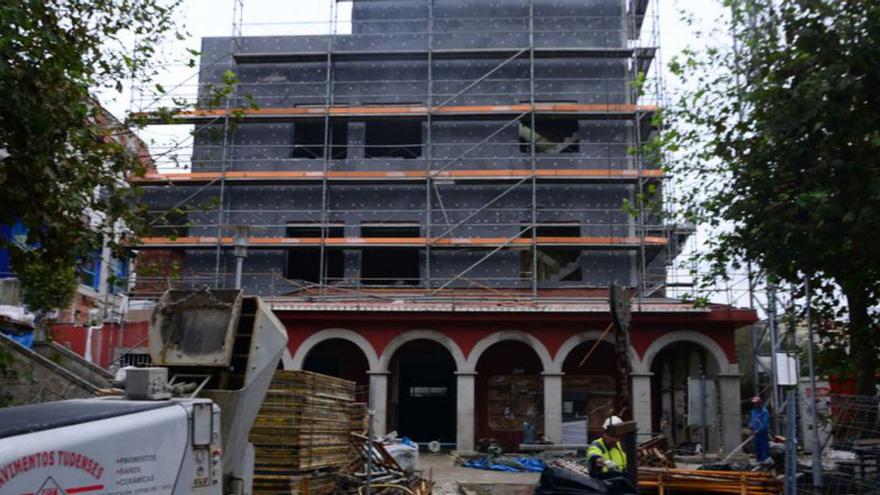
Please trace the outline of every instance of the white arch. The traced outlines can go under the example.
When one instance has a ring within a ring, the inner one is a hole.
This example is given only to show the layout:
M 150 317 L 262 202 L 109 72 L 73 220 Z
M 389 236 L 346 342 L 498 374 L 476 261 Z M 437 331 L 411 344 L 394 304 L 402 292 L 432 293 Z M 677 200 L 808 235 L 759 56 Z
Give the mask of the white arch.
M 472 349 L 468 357 L 465 370 L 469 372 L 474 372 L 480 357 L 487 349 L 498 342 L 507 341 L 516 341 L 525 343 L 530 346 L 536 353 L 541 361 L 544 373 L 558 373 L 561 371 L 555 368 L 550 354 L 544 345 L 539 339 L 528 333 L 516 330 L 505 330 L 496 332 L 480 340 Z
M 422 329 L 411 330 L 397 336 L 388 343 L 379 358 L 377 370 L 387 372 L 391 360 L 396 350 L 405 344 L 417 340 L 430 340 L 438 343 L 447 349 L 450 353 L 456 365 L 456 371 L 463 371 L 465 364 L 465 359 L 463 353 L 455 341 L 451 338 L 440 332 Z
M 361 335 L 351 330 L 335 328 L 322 330 L 310 336 L 302 342 L 295 352 L 292 359 L 292 368 L 297 370 L 301 369 L 310 351 L 319 344 L 325 341 L 333 339 L 341 339 L 354 343 L 363 353 L 367 360 L 369 366 L 369 370 L 378 370 L 379 359 L 372 345 Z
M 641 361 L 641 369 L 636 371 L 640 371 L 647 374 L 650 371 L 653 361 L 657 354 L 669 345 L 681 342 L 691 342 L 699 345 L 708 351 L 714 358 L 718 366 L 719 374 L 737 373 L 737 366 L 730 363 L 725 353 L 717 342 L 713 339 L 705 334 L 699 332 L 688 330 L 668 332 L 652 342 L 646 351 Z
M 595 330 L 591 330 L 573 336 L 566 340 L 560 347 L 556 354 L 554 361 L 554 367 L 561 371 L 568 356 L 576 347 L 585 342 L 590 342 L 598 340 L 602 337 L 602 332 Z M 637 354 L 634 348 L 630 345 L 629 350 L 630 361 L 634 370 L 640 367 L 642 363 Z M 601 340 L 614 345 L 614 340 L 609 333 Z

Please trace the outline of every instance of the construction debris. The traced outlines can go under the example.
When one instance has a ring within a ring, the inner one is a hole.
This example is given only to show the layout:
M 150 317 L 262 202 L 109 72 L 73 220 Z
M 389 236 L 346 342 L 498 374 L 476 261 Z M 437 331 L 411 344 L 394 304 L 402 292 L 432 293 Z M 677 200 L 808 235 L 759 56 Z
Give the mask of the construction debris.
M 651 467 L 674 468 L 675 464 L 672 452 L 668 450 L 666 435 L 659 435 L 637 445 L 638 461 L 639 466 Z
M 381 441 L 373 441 L 372 446 L 368 447 L 369 442 L 366 436 L 360 434 L 352 433 L 352 437 L 358 456 L 338 473 L 338 488 L 341 493 L 356 494 L 362 494 L 368 479 L 371 487 L 371 493 L 377 495 L 406 493 L 412 495 L 427 495 L 431 493 L 433 484 L 431 480 L 427 480 L 422 477 L 420 472 L 407 473 L 388 452 Z

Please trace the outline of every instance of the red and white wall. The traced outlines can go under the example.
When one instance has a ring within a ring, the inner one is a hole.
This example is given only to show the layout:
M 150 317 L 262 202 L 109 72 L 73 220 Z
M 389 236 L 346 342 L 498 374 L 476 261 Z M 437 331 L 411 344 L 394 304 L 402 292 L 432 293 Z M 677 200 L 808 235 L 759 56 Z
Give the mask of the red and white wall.
M 473 451 L 477 440 L 488 437 L 510 445 L 522 441 L 522 419 L 535 419 L 537 429 L 551 441 L 562 442 L 563 408 L 570 408 L 573 394 L 591 396 L 591 388 L 600 385 L 606 397 L 620 376 L 615 360 L 611 334 L 606 334 L 586 363 L 578 364 L 600 337 L 608 324 L 608 313 L 548 312 L 451 312 L 275 311 L 288 330 L 290 356 L 285 367 L 327 372 L 351 379 L 368 388 L 379 432 L 398 428 L 401 435 L 410 435 L 428 420 L 438 426 L 434 436 L 453 438 L 459 451 Z M 717 307 L 704 310 L 633 312 L 630 355 L 633 410 L 622 410 L 620 403 L 607 406 L 603 411 L 620 412 L 638 422 L 642 435 L 663 430 L 661 403 L 666 399 L 659 375 L 672 355 L 669 350 L 684 344 L 699 355 L 694 358 L 718 385 L 722 412 L 722 423 L 714 446 L 729 449 L 740 443 L 739 373 L 735 362 L 734 330 L 756 320 L 753 311 Z M 522 400 L 507 402 L 507 389 Z M 593 429 L 599 417 L 595 414 L 589 418 Z M 419 431 L 425 440 L 431 432 Z M 455 395 L 441 401 L 443 393 Z M 418 422 L 410 419 L 413 414 L 420 416 Z M 454 435 L 448 435 L 451 421 Z M 665 383 L 667 388 L 681 385 Z

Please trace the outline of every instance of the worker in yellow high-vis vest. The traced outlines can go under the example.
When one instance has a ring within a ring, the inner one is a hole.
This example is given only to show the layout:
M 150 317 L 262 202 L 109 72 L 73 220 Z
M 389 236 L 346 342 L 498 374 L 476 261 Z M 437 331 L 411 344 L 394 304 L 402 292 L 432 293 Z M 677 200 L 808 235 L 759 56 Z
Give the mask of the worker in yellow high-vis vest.
M 587 461 L 590 474 L 594 477 L 599 478 L 606 478 L 620 475 L 626 470 L 627 462 L 627 458 L 626 454 L 623 450 L 619 440 L 613 433 L 613 426 L 624 422 L 618 416 L 611 416 L 604 421 L 603 426 L 603 436 L 592 442 L 587 452 Z

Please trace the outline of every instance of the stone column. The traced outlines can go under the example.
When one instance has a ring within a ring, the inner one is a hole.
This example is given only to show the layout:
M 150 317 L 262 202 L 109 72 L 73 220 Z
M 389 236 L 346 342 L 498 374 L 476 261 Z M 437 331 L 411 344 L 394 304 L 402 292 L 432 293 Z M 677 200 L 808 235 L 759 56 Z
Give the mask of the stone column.
M 563 373 L 542 373 L 543 378 L 544 398 L 544 436 L 551 442 L 557 444 L 562 444 L 562 381 Z
M 725 453 L 729 453 L 743 442 L 742 435 L 743 423 L 740 404 L 741 398 L 740 382 L 741 378 L 741 374 L 737 373 L 718 374 L 720 400 L 721 438 L 721 445 Z
M 456 388 L 457 392 L 456 412 L 456 440 L 457 444 L 456 448 L 459 454 L 464 455 L 475 454 L 475 386 L 476 372 L 456 372 L 457 382 Z
M 373 428 L 376 436 L 384 435 L 386 433 L 388 378 L 391 372 L 383 371 L 368 371 L 369 379 L 369 400 L 368 407 L 372 408 L 374 412 Z
M 652 425 L 651 380 L 654 373 L 646 372 L 634 372 L 630 374 L 632 390 L 633 418 L 636 422 L 638 427 L 637 437 L 637 441 L 641 441 L 650 438 L 652 434 Z

